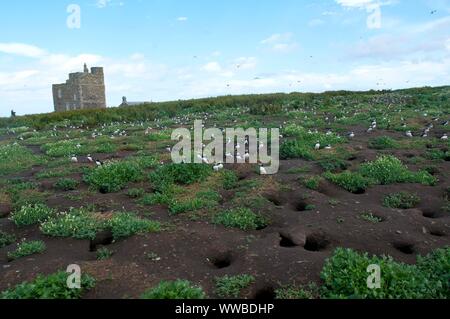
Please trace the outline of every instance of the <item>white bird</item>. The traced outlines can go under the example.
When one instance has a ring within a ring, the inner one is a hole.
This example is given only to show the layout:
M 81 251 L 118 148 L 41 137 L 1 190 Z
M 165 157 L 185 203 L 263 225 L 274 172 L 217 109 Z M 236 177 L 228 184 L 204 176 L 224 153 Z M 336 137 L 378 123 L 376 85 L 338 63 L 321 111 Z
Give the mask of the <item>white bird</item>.
M 350 138 L 354 138 L 355 136 L 354 132 L 351 132 L 349 135 Z
M 213 170 L 216 172 L 217 172 L 223 169 L 224 165 L 223 167 L 223 164 L 219 163 L 218 165 L 213 166 Z
M 441 137 L 441 140 L 448 140 L 448 136 L 449 135 L 445 134 Z
M 320 150 L 321 145 L 320 144 L 318 141 L 315 146 L 315 150 Z
M 74 163 L 78 163 L 78 160 L 76 156 L 72 156 L 71 158 L 71 162 Z
M 88 161 L 92 163 L 93 161 L 93 159 L 90 154 L 87 156 Z
M 267 172 L 265 168 L 261 166 L 260 169 L 260 175 L 267 175 Z
M 411 131 L 407 131 L 406 134 L 406 136 L 412 138 L 413 136 Z
M 101 166 L 103 166 L 103 162 L 100 161 L 100 160 L 95 160 L 96 164 L 96 165 L 100 167 Z
M 332 149 L 331 145 L 328 145 L 324 148 L 327 150 L 331 150 Z
M 373 128 L 371 127 L 366 131 L 369 133 L 371 133 L 373 130 Z

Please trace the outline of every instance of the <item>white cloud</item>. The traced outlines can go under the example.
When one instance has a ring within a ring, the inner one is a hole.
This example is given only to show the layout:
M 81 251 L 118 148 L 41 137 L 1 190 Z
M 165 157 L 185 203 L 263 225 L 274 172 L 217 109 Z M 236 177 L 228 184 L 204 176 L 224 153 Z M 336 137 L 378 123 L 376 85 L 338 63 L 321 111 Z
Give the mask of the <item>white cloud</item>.
M 237 68 L 244 70 L 254 69 L 256 67 L 257 63 L 257 58 L 255 57 L 240 57 L 234 61 Z
M 210 62 L 208 63 L 202 67 L 203 70 L 208 72 L 212 72 L 216 73 L 222 71 L 222 68 L 218 62 Z
M 276 52 L 283 53 L 287 53 L 293 51 L 299 47 L 298 43 L 293 40 L 293 34 L 291 33 L 285 33 L 283 34 L 274 34 L 267 38 L 261 41 L 261 45 L 262 44 L 268 47 L 272 50 Z
M 179 17 L 178 16 L 177 21 L 182 22 L 184 22 L 188 20 L 188 18 L 186 17 Z
M 8 54 L 16 55 L 34 58 L 42 57 L 42 56 L 46 55 L 46 51 L 42 49 L 35 46 L 21 43 L 0 43 L 0 52 L 2 52 Z
M 325 22 L 323 20 L 319 19 L 313 19 L 308 22 L 308 26 L 312 27 L 316 27 L 324 24 Z
M 338 4 L 345 7 L 356 8 L 365 8 L 369 5 L 373 4 L 374 3 L 378 1 L 374 0 L 335 0 Z

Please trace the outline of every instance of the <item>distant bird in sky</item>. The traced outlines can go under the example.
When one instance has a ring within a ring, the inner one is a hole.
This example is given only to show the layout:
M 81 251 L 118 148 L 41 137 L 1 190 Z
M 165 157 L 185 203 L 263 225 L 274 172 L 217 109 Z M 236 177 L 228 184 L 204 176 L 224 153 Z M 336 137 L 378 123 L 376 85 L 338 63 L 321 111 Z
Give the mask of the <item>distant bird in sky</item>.
M 430 12 L 431 15 L 435 15 L 433 14 L 437 13 L 437 10 L 434 10 Z

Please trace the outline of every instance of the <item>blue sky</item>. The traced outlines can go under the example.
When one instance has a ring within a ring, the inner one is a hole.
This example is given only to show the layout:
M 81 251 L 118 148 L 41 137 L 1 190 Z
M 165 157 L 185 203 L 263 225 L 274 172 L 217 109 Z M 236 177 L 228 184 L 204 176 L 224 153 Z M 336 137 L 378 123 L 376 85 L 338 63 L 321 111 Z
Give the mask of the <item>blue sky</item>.
M 25 0 L 1 2 L 0 39 L 0 116 L 8 116 L 12 108 L 19 114 L 53 112 L 51 84 L 65 81 L 69 72 L 81 71 L 84 61 L 90 66 L 105 66 L 107 90 L 107 105 L 112 106 L 120 104 L 122 96 L 127 96 L 129 101 L 158 101 L 232 94 L 307 91 L 317 92 L 342 89 L 359 90 L 450 84 L 450 0 L 266 0 L 85 0 L 81 1 Z M 77 5 L 80 10 L 80 28 L 69 28 L 67 21 L 73 15 L 66 10 L 71 3 Z

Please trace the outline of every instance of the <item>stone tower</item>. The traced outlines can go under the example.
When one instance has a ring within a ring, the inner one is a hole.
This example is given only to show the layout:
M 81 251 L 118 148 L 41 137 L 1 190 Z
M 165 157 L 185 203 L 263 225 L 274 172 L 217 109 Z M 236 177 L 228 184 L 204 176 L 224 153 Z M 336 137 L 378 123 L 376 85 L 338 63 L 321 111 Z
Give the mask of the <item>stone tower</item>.
M 71 73 L 66 83 L 53 85 L 53 96 L 55 113 L 56 112 L 85 109 L 101 109 L 106 108 L 105 85 L 103 68 L 99 67 L 91 67 L 91 73 L 85 63 L 83 72 Z

